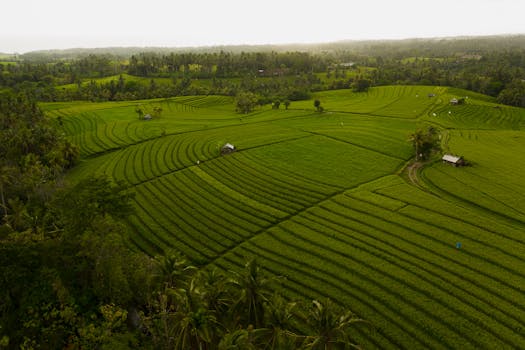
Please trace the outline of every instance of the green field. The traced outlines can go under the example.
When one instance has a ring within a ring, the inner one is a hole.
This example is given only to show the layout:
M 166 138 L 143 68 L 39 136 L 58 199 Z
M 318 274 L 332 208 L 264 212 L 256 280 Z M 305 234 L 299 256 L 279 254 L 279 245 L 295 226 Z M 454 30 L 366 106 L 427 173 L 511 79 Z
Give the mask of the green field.
M 491 98 L 461 90 L 427 86 L 388 86 L 372 88 L 367 94 L 341 90 L 317 93 L 312 97 L 321 101 L 325 113 L 315 113 L 312 100 L 292 103 L 289 110 L 262 107 L 247 115 L 235 114 L 232 98 L 217 96 L 189 96 L 160 100 L 107 103 L 44 103 L 43 108 L 81 149 L 82 160 L 68 175 L 70 182 L 102 173 L 134 189 L 136 213 L 128 219 L 133 247 L 154 255 L 171 248 L 181 251 L 197 266 L 239 270 L 248 257 L 255 256 L 268 273 L 287 276 L 281 291 L 290 298 L 331 298 L 374 324 L 373 331 L 357 330 L 355 336 L 365 348 L 448 349 L 489 349 L 522 348 L 525 343 L 525 161 L 525 109 L 498 106 Z M 459 169 L 437 162 L 427 165 L 419 174 L 421 186 L 417 187 L 406 181 L 401 171 L 413 155 L 407 136 L 422 125 L 434 125 L 442 130 L 444 150 L 464 156 L 471 165 Z M 134 108 L 139 105 L 163 108 L 161 116 L 149 121 L 139 120 Z M 234 144 L 238 152 L 220 157 L 220 147 L 227 142 Z M 451 106 L 448 102 L 451 98 L 469 96 L 465 105 Z
M 98 84 L 107 84 L 114 80 L 115 84 L 120 78 L 121 75 L 125 82 L 131 82 L 135 83 L 149 86 L 151 80 L 154 80 L 156 84 L 161 85 L 167 85 L 172 84 L 172 79 L 168 78 L 148 78 L 135 76 L 127 74 L 122 74 L 120 75 L 115 75 L 101 78 L 89 79 L 85 79 L 79 83 L 83 86 L 87 86 L 90 82 L 94 81 Z M 76 89 L 79 85 L 76 83 L 62 85 L 57 87 L 59 89 L 65 89 L 67 90 Z

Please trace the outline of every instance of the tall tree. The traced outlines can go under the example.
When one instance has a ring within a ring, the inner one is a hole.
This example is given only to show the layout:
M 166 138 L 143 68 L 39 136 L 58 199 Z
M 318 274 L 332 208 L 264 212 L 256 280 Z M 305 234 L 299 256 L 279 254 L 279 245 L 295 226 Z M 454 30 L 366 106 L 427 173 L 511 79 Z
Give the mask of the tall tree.
M 235 100 L 237 111 L 238 111 L 245 114 L 252 112 L 255 107 L 257 104 L 258 99 L 256 95 L 254 93 L 246 91 L 245 91 L 238 93 Z
M 311 307 L 308 311 L 306 320 L 313 332 L 313 335 L 307 336 L 304 345 L 308 348 L 314 350 L 320 350 L 360 348 L 350 337 L 350 330 L 358 323 L 367 323 L 364 320 L 357 317 L 351 312 L 340 309 L 328 299 L 323 303 L 313 299 Z
M 299 306 L 297 302 L 293 302 L 286 301 L 280 294 L 275 294 L 265 305 L 265 326 L 260 330 L 262 339 L 264 340 L 264 349 L 273 350 L 288 350 L 296 349 L 302 337 L 293 331 L 297 326 L 299 310 Z
M 234 272 L 234 277 L 230 280 L 230 284 L 237 292 L 234 308 L 238 315 L 242 317 L 243 324 L 249 324 L 256 328 L 262 327 L 264 319 L 264 305 L 268 302 L 272 292 L 271 285 L 277 279 L 267 277 L 262 274 L 256 260 L 252 259 L 246 263 L 243 271 L 239 273 Z
M 314 106 L 316 109 L 316 111 L 321 112 L 322 110 L 321 101 L 317 99 L 315 99 L 314 102 Z

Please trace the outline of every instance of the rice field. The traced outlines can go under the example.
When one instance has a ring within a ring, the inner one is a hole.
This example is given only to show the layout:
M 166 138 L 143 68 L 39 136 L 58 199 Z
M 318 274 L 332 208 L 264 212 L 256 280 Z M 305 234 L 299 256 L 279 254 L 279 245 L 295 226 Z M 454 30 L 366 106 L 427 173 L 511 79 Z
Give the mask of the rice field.
M 247 115 L 236 114 L 232 98 L 217 96 L 190 96 L 161 100 L 92 104 L 47 104 L 42 107 L 58 122 L 71 140 L 80 146 L 83 161 L 68 174 L 70 182 L 94 175 L 106 175 L 134 190 L 136 213 L 128 219 L 132 246 L 152 255 L 176 248 L 201 268 L 240 269 L 248 257 L 256 257 L 267 273 L 286 276 L 281 292 L 291 298 L 330 298 L 372 322 L 373 330 L 356 330 L 355 336 L 365 348 L 444 349 L 490 349 L 523 348 L 525 344 L 525 161 L 525 110 L 496 105 L 490 98 L 460 90 L 427 86 L 392 86 L 372 88 L 367 94 L 342 90 L 317 93 L 313 98 L 321 100 L 325 113 L 314 112 L 313 100 L 292 103 L 289 110 L 262 107 Z M 421 125 L 432 125 L 446 132 L 445 151 L 464 156 L 471 166 L 456 168 L 435 161 L 420 172 L 421 188 L 408 184 L 400 174 L 413 153 L 407 136 Z M 150 121 L 138 120 L 135 106 L 161 106 L 163 115 Z M 451 106 L 448 102 L 453 96 L 469 96 L 465 105 Z M 221 157 L 220 147 L 229 141 L 238 151 Z

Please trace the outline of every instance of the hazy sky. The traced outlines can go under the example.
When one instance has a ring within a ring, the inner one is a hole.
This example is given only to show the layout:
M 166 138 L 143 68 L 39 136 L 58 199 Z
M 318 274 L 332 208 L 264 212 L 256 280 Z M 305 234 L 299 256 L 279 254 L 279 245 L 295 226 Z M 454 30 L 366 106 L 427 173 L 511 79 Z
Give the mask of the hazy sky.
M 525 33 L 525 0 L 327 0 L 319 1 L 297 0 L 125 0 L 8 0 L 0 5 L 0 52 L 24 52 L 41 49 L 84 47 L 130 46 L 201 46 L 239 44 L 297 43 L 323 42 L 350 39 L 377 39 Z

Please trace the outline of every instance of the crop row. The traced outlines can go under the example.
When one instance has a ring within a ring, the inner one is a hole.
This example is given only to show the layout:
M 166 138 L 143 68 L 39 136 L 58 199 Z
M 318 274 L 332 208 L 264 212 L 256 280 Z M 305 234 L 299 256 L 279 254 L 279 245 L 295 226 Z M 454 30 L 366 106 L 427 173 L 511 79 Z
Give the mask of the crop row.
M 367 130 L 358 130 L 349 128 L 345 130 L 321 131 L 320 134 L 361 146 L 376 152 L 381 153 L 387 156 L 398 158 L 406 160 L 412 156 L 412 149 L 408 143 L 399 135 L 401 137 L 392 137 L 386 136 L 369 129 Z
M 176 248 L 193 259 L 212 258 L 224 252 L 262 229 L 275 223 L 287 214 L 272 210 L 267 210 L 262 205 L 249 206 L 243 196 L 232 190 L 228 191 L 209 183 L 189 169 L 135 187 L 137 195 L 136 200 L 138 209 L 137 216 L 143 219 L 161 223 L 168 238 L 161 248 Z M 177 247 L 173 242 L 178 240 L 187 242 L 186 246 L 191 246 L 192 250 L 182 247 Z M 149 231 L 143 229 L 142 235 L 150 235 Z M 193 250 L 203 253 L 203 256 L 197 256 Z M 140 226 L 137 231 L 141 231 Z
M 293 120 L 283 120 L 278 123 L 306 131 L 329 136 L 354 144 L 356 144 L 393 157 L 407 159 L 412 154 L 412 149 L 407 141 L 407 135 L 414 130 L 414 122 L 409 120 L 399 120 L 388 118 L 381 118 L 366 116 L 360 116 L 344 113 L 332 113 L 322 117 L 300 118 Z
M 415 94 L 401 97 L 389 104 L 383 106 L 371 112 L 372 114 L 393 117 L 414 119 L 421 115 L 437 103 L 437 99 L 427 97 L 427 95 L 420 95 L 417 93 Z
M 441 164 L 436 164 L 422 172 L 422 178 L 436 190 L 440 191 L 454 201 L 463 201 L 467 203 L 473 208 L 482 209 L 494 218 L 505 219 L 508 224 L 525 227 L 525 193 L 523 189 L 521 175 L 525 170 L 525 166 L 521 152 L 525 145 L 522 131 L 503 130 L 495 131 L 469 131 L 454 131 L 449 133 L 450 137 L 448 145 L 452 152 L 463 155 L 471 167 L 454 168 Z
M 282 275 L 286 277 L 286 282 L 283 286 L 285 293 L 290 288 L 294 289 L 299 296 L 305 298 L 330 298 L 347 305 L 359 315 L 369 319 L 386 338 L 390 339 L 393 344 L 401 344 L 408 341 L 413 347 L 432 348 L 443 346 L 439 340 L 426 336 L 424 330 L 418 329 L 424 318 L 406 299 L 401 303 L 393 304 L 389 298 L 390 290 L 381 283 L 374 283 L 369 279 L 370 272 L 360 273 L 358 263 L 353 256 L 353 251 L 348 251 L 343 255 L 326 248 L 327 242 L 332 236 L 327 236 L 321 247 L 303 239 L 296 238 L 290 230 L 279 228 L 266 233 L 263 237 L 259 237 L 242 246 L 242 250 L 237 252 L 238 256 L 237 261 L 242 264 L 242 256 L 256 256 L 262 266 L 276 275 Z M 232 257 L 230 254 L 218 264 Z M 378 318 L 370 319 L 367 315 L 373 315 Z M 400 347 L 407 347 L 406 343 Z M 416 321 L 410 320 L 416 317 Z
M 157 212 L 155 208 L 152 208 L 145 203 L 135 200 L 137 214 L 129 218 L 129 222 L 133 230 L 136 234 L 131 239 L 139 244 L 143 242 L 147 242 L 146 246 L 138 245 L 138 248 L 144 251 L 153 250 L 163 252 L 172 249 L 182 252 L 194 261 L 205 261 L 211 257 L 204 252 L 197 250 L 190 244 L 184 240 L 185 236 L 178 237 L 172 226 L 167 224 L 166 221 L 153 215 Z M 136 197 L 141 198 L 140 195 Z
M 355 93 L 349 90 L 339 90 L 316 93 L 314 97 L 320 100 L 325 109 L 333 111 L 346 111 L 360 113 L 371 113 L 377 110 L 380 110 L 406 97 L 415 97 L 418 93 L 422 102 L 426 97 L 427 91 L 434 91 L 433 87 L 424 87 L 420 86 L 416 87 L 410 86 L 396 85 L 390 86 L 374 87 L 368 90 L 368 92 Z M 300 101 L 293 104 L 293 108 L 306 108 L 313 109 L 312 101 Z
M 499 265 L 503 269 L 510 269 L 519 271 L 525 277 L 525 245 L 517 239 L 506 234 L 507 228 L 502 233 L 482 227 L 477 223 L 471 223 L 459 217 L 455 217 L 432 206 L 425 208 L 417 204 L 406 204 L 395 209 L 396 212 L 426 225 L 430 227 L 451 233 L 459 240 L 465 240 L 473 251 L 481 252 L 489 258 L 497 257 L 497 261 L 493 265 Z M 394 199 L 378 195 L 375 202 L 366 197 L 360 198 L 353 193 L 347 193 L 347 196 L 360 202 L 384 208 L 383 199 L 387 203 Z M 444 201 L 449 210 L 453 210 L 454 206 Z M 447 234 L 439 234 L 440 237 L 446 240 Z M 376 201 L 381 201 L 378 205 Z M 475 231 L 475 235 L 471 234 Z
M 485 288 L 494 285 L 494 281 L 478 275 L 481 271 L 470 274 L 468 263 L 458 264 L 450 261 L 449 252 L 456 253 L 451 243 L 441 247 L 428 239 L 416 241 L 413 237 L 429 231 L 423 227 L 410 231 L 410 226 L 392 229 L 392 221 L 365 215 L 369 212 L 385 214 L 380 207 L 374 210 L 365 203 L 358 201 L 352 204 L 364 209 L 359 212 L 348 206 L 348 198 L 339 195 L 336 202 L 325 202 L 321 207 L 310 210 L 270 230 L 272 241 L 266 242 L 266 233 L 250 241 L 252 254 L 263 258 L 265 268 L 269 263 L 274 269 L 276 274 L 285 274 L 293 283 L 311 281 L 308 289 L 319 290 L 319 284 L 331 276 L 335 279 L 344 280 L 348 293 L 339 294 L 332 284 L 323 289 L 328 296 L 363 308 L 363 314 L 372 314 L 381 322 L 388 322 L 388 329 L 397 329 L 396 325 L 392 325 L 393 319 L 398 319 L 400 310 L 407 311 L 398 326 L 402 334 L 412 334 L 411 342 L 420 339 L 424 347 L 433 347 L 424 334 L 428 332 L 438 334 L 437 341 L 443 346 L 451 346 L 447 341 L 452 340 L 452 344 L 465 343 L 465 333 L 485 334 L 485 338 L 466 336 L 467 340 L 474 348 L 484 344 L 498 344 L 502 346 L 515 346 L 524 340 L 517 330 L 523 322 L 523 301 L 518 292 L 515 299 L 499 288 Z M 365 307 L 380 300 L 389 311 L 382 311 L 378 306 L 369 311 Z M 358 284 L 367 293 L 359 298 L 355 296 Z M 401 335 L 397 334 L 398 341 L 405 341 Z M 505 276 L 508 280 L 517 281 L 512 276 Z M 240 250 L 244 253 L 247 249 L 244 244 Z M 274 264 L 265 260 L 269 257 L 274 260 Z M 309 255 L 315 256 L 310 264 Z M 283 256 L 276 252 L 286 252 Z M 304 268 L 298 271 L 296 266 Z
M 482 181 L 478 178 L 474 178 L 474 182 L 469 182 L 464 174 L 456 177 L 446 169 L 435 167 L 424 170 L 423 175 L 424 181 L 455 199 L 463 200 L 473 206 L 483 208 L 499 217 L 518 222 L 525 226 L 525 215 L 522 211 L 506 202 L 507 199 L 512 199 L 516 197 L 516 193 L 507 189 L 504 193 L 500 186 L 499 192 L 492 192 L 492 184 L 488 181 Z
M 504 276 L 509 280 L 514 279 L 524 278 L 524 262 L 523 253 L 525 246 L 522 244 L 517 245 L 515 240 L 504 239 L 500 233 L 487 231 L 481 228 L 424 208 L 418 206 L 406 205 L 399 209 L 397 212 L 407 218 L 413 219 L 426 225 L 431 228 L 437 228 L 445 232 L 436 236 L 446 240 L 448 235 L 451 234 L 459 241 L 463 242 L 473 254 L 469 254 L 471 259 L 477 254 L 476 258 L 484 260 L 493 259 L 496 261 L 490 263 L 500 269 L 500 276 L 506 271 L 509 274 Z
M 517 175 L 525 170 L 525 166 L 520 166 L 520 164 L 516 164 L 515 168 L 510 174 L 502 169 L 498 169 L 494 171 L 480 172 L 476 169 L 468 168 L 461 173 L 454 173 L 449 171 L 452 169 L 441 168 L 448 177 L 452 177 L 463 183 L 465 183 L 479 191 L 481 187 L 484 193 L 492 198 L 494 202 L 499 204 L 502 208 L 507 207 L 506 213 L 512 216 L 521 217 L 523 222 L 525 218 L 525 192 L 520 186 L 520 179 L 511 176 L 514 174 Z
M 525 277 L 521 270 L 507 263 L 511 257 L 500 250 L 490 249 L 489 242 L 481 244 L 473 239 L 469 240 L 459 232 L 426 223 L 401 213 L 389 211 L 345 196 L 346 197 L 338 197 L 336 201 L 339 205 L 344 207 L 357 218 L 366 218 L 370 222 L 374 222 L 391 231 L 403 232 L 416 243 L 430 247 L 436 252 L 455 252 L 454 247 L 457 241 L 463 238 L 467 239 L 464 243 L 465 249 L 460 250 L 460 254 L 454 253 L 448 257 L 448 263 L 464 266 L 473 273 L 484 276 L 493 282 L 498 281 L 502 288 L 508 288 L 508 293 L 521 293 L 525 287 L 517 286 L 507 281 L 517 281 Z
M 301 133 L 291 130 L 279 134 L 280 127 L 268 128 L 262 125 L 242 127 L 231 127 L 169 135 L 150 140 L 115 151 L 115 155 L 99 168 L 93 170 L 98 173 L 104 173 L 111 176 L 116 180 L 123 180 L 130 184 L 138 184 L 169 173 L 215 158 L 219 155 L 219 149 L 222 144 L 221 139 L 226 137 L 221 133 L 227 133 L 233 139 L 240 140 L 240 147 L 249 147 L 253 145 L 270 143 L 276 138 L 268 130 L 277 130 L 277 135 L 285 139 L 300 136 Z
M 502 303 L 495 303 L 501 296 L 488 291 L 480 281 L 474 278 L 469 278 L 459 274 L 457 268 L 448 264 L 441 264 L 441 259 L 433 259 L 432 255 L 423 252 L 428 250 L 424 246 L 415 244 L 401 234 L 396 234 L 385 230 L 364 218 L 357 218 L 343 215 L 337 209 L 343 209 L 333 205 L 323 208 L 317 208 L 304 214 L 296 219 L 314 230 L 328 234 L 332 234 L 334 239 L 343 239 L 348 244 L 356 245 L 356 249 L 372 252 L 390 265 L 394 265 L 417 276 L 417 278 L 432 284 L 432 288 L 444 289 L 453 297 L 468 305 L 473 304 L 479 305 L 478 311 L 483 312 L 490 306 L 496 318 L 501 314 L 507 315 L 503 318 L 520 320 L 514 316 L 516 308 L 508 298 L 504 299 Z
M 521 175 L 525 170 L 525 164 L 521 152 L 525 146 L 525 139 L 522 131 L 514 131 L 507 130 L 503 131 L 456 131 L 450 133 L 449 147 L 455 152 L 463 155 L 474 166 L 460 169 L 454 175 L 462 178 L 463 175 L 480 177 L 481 182 L 487 181 L 491 182 L 502 188 L 525 195 L 523 189 Z M 524 201 L 517 197 L 516 200 L 509 202 L 514 206 Z
M 340 188 L 335 186 L 326 185 L 316 181 L 310 180 L 306 177 L 287 170 L 278 166 L 269 166 L 262 163 L 255 157 L 252 156 L 252 152 L 244 152 L 232 157 L 225 158 L 224 162 L 230 162 L 238 164 L 250 173 L 255 173 L 270 179 L 269 181 L 280 183 L 284 183 L 288 186 L 292 186 L 297 193 L 303 193 L 318 199 L 324 196 L 328 196 L 331 194 L 340 190 Z
M 398 329 L 395 320 L 399 317 L 395 315 L 391 318 L 382 311 L 391 308 L 375 301 L 370 302 L 366 301 L 366 292 L 357 285 L 346 285 L 344 281 L 322 273 L 312 273 L 318 270 L 317 266 L 303 263 L 302 259 L 292 254 L 275 254 L 274 250 L 249 243 L 242 245 L 242 249 L 235 250 L 214 263 L 214 266 L 226 270 L 239 271 L 248 258 L 256 257 L 261 267 L 267 272 L 273 275 L 286 277 L 286 279 L 281 288 L 284 295 L 293 300 L 324 300 L 329 299 L 339 301 L 345 301 L 347 306 L 360 317 L 368 312 L 383 315 L 389 324 L 385 325 L 374 322 L 372 328 L 363 330 L 358 337 L 358 343 L 366 347 L 381 348 L 403 348 L 402 342 L 398 341 L 391 333 L 396 332 L 412 335 L 412 331 L 404 327 Z M 421 343 L 411 337 L 410 341 L 413 347 L 417 345 L 423 347 Z
M 322 135 L 313 135 L 313 136 L 275 145 L 254 149 L 249 155 L 255 161 L 269 168 L 274 168 L 298 175 L 321 184 L 341 188 L 349 188 L 393 172 L 404 162 L 402 159 L 391 157 L 363 147 Z
M 390 200 L 401 201 L 412 206 L 432 211 L 446 217 L 451 221 L 458 221 L 466 223 L 472 226 L 473 228 L 490 232 L 504 241 L 508 241 L 523 244 L 525 244 L 525 237 L 521 236 L 522 228 L 518 227 L 511 227 L 508 223 L 496 220 L 476 211 L 474 207 L 465 208 L 443 200 L 437 197 L 421 191 L 402 182 L 399 185 L 393 186 L 376 190 L 375 195 L 380 197 L 376 200 L 382 204 Z M 352 192 L 351 196 L 356 196 Z M 374 204 L 379 205 L 375 201 Z
M 308 189 L 308 183 L 300 183 L 299 181 L 287 182 L 279 177 L 273 177 L 269 176 L 263 172 L 254 171 L 246 162 L 246 157 L 229 156 L 222 159 L 204 164 L 201 168 L 209 174 L 220 181 L 224 184 L 247 196 L 252 198 L 257 201 L 272 206 L 289 213 L 293 213 L 307 207 L 327 196 Z
M 428 265 L 436 267 L 435 271 L 442 275 L 445 271 L 451 273 L 443 277 L 443 281 L 450 281 L 455 280 L 454 286 L 458 285 L 459 281 L 468 281 L 465 290 L 484 301 L 487 302 L 498 300 L 496 304 L 500 307 L 505 306 L 508 314 L 512 316 L 514 311 L 518 308 L 523 311 L 524 309 L 523 304 L 515 303 L 522 298 L 519 298 L 515 300 L 504 291 L 499 289 L 505 284 L 512 289 L 516 289 L 508 281 L 516 281 L 517 279 L 513 277 L 507 277 L 507 281 L 500 280 L 501 286 L 494 288 L 494 276 L 485 276 L 485 270 L 469 271 L 481 265 L 474 262 L 471 258 L 467 257 L 466 263 L 460 261 L 462 256 L 456 253 L 451 256 L 459 260 L 451 262 L 451 258 L 447 256 L 447 250 L 449 254 L 454 250 L 453 245 L 449 245 L 442 248 L 433 245 L 432 243 L 416 242 L 407 231 L 398 230 L 398 233 L 391 229 L 389 230 L 382 227 L 379 220 L 375 222 L 369 217 L 362 215 L 356 215 L 351 212 L 342 211 L 340 207 L 331 208 L 334 215 L 352 218 L 346 222 L 354 222 L 351 226 L 356 232 L 360 225 L 361 229 L 368 230 L 372 227 L 380 233 L 373 236 L 379 240 L 393 243 L 392 247 L 406 247 L 406 251 L 414 254 L 418 261 L 414 263 L 414 266 L 425 266 L 420 263 L 423 261 Z M 416 235 L 423 235 L 419 232 L 429 232 L 419 230 L 414 232 Z M 325 211 L 321 217 L 328 217 Z M 342 215 L 343 212 L 349 215 Z M 355 223 L 360 223 L 357 227 Z M 387 226 L 384 222 L 382 226 Z M 514 290 L 510 293 L 516 293 Z M 466 246 L 471 249 L 470 245 Z
M 115 152 L 113 157 L 106 162 L 98 169 L 93 169 L 97 173 L 104 173 L 111 176 L 116 180 L 120 181 L 122 180 L 130 184 L 137 184 L 174 171 L 179 170 L 191 165 L 195 164 L 197 160 L 205 160 L 214 156 L 205 143 L 198 145 L 200 146 L 197 150 L 193 148 L 196 140 L 191 137 L 187 137 L 179 135 L 175 135 L 155 139 L 131 146 Z
M 453 285 L 447 286 L 451 278 L 461 281 L 457 276 L 447 276 L 439 266 L 428 268 L 421 266 L 421 259 L 415 258 L 409 248 L 404 252 L 397 246 L 384 246 L 382 242 L 377 242 L 376 238 L 383 239 L 382 235 L 387 234 L 380 231 L 375 233 L 363 224 L 358 231 L 355 223 L 349 225 L 351 229 L 343 229 L 344 225 L 348 225 L 349 220 L 345 220 L 336 213 L 320 209 L 317 213 L 306 213 L 307 219 L 299 218 L 303 225 L 319 232 L 323 232 L 327 235 L 335 235 L 337 240 L 346 240 L 334 246 L 339 246 L 351 242 L 352 248 L 360 252 L 365 251 L 379 258 L 377 272 L 381 274 L 399 276 L 407 275 L 407 283 L 399 282 L 403 284 L 422 287 L 419 292 L 429 297 L 438 291 L 445 294 L 440 296 L 431 303 L 441 305 L 441 300 L 445 300 L 460 308 L 452 312 L 469 318 L 473 315 L 484 314 L 484 317 L 496 318 L 500 315 L 513 315 L 514 308 L 510 303 L 504 313 L 499 313 L 494 310 L 488 312 L 487 306 L 491 306 L 491 304 L 478 303 L 474 310 L 468 310 L 474 305 L 472 295 L 472 286 L 457 282 Z M 508 320 L 509 316 L 504 316 L 502 320 L 511 330 L 519 324 L 519 320 Z M 365 257 L 360 265 L 367 264 L 374 260 Z M 342 247 L 343 252 L 352 249 L 348 247 Z M 465 305 L 468 312 L 461 312 Z M 357 254 L 348 252 L 353 258 Z M 381 281 L 385 277 L 376 277 Z M 485 301 L 491 299 L 485 297 Z M 301 229 L 301 234 L 305 230 Z
M 159 135 L 161 132 L 160 128 L 152 125 L 145 125 L 136 121 L 110 121 L 106 122 L 103 118 L 96 114 L 90 113 L 84 113 L 77 116 L 70 116 L 64 119 L 63 124 L 67 134 L 72 140 L 76 144 L 80 147 L 81 154 L 85 156 L 128 145 Z
M 339 267 L 349 275 L 361 280 L 362 284 L 370 290 L 378 290 L 377 296 L 384 295 L 386 299 L 391 299 L 390 305 L 399 305 L 404 309 L 413 308 L 414 311 L 408 313 L 413 320 L 426 319 L 424 326 L 437 331 L 443 337 L 452 339 L 458 337 L 460 333 L 455 334 L 456 328 L 453 324 L 457 321 L 458 315 L 463 316 L 462 325 L 467 328 L 475 328 L 474 322 L 471 317 L 472 310 L 462 313 L 460 308 L 445 303 L 450 293 L 446 288 L 436 288 L 439 284 L 429 281 L 425 273 L 416 274 L 399 264 L 396 258 L 389 257 L 383 252 L 379 253 L 371 251 L 365 246 L 350 246 L 340 239 L 334 238 L 333 230 L 328 230 L 321 225 L 315 227 L 315 230 L 309 229 L 313 222 L 308 221 L 301 224 L 286 224 L 288 235 L 280 234 L 284 244 L 288 245 L 292 242 L 304 250 L 311 250 L 314 246 L 321 247 L 317 253 L 323 261 L 336 260 L 340 261 Z M 352 267 L 346 267 L 349 262 Z M 470 339 L 475 344 L 474 337 Z
M 410 86 L 390 86 L 386 87 L 370 89 L 369 99 L 361 105 L 349 105 L 351 111 L 362 112 L 380 115 L 404 118 L 414 118 L 418 116 L 431 106 L 436 103 L 436 98 L 427 98 L 427 94 L 437 90 L 433 87 L 426 87 L 420 86 L 416 87 Z
M 457 106 L 444 105 L 436 109 L 429 113 L 430 119 L 444 125 L 467 128 L 490 129 L 519 129 L 525 122 L 525 114 L 521 109 L 507 106 L 493 106 L 474 104 L 468 104 Z

